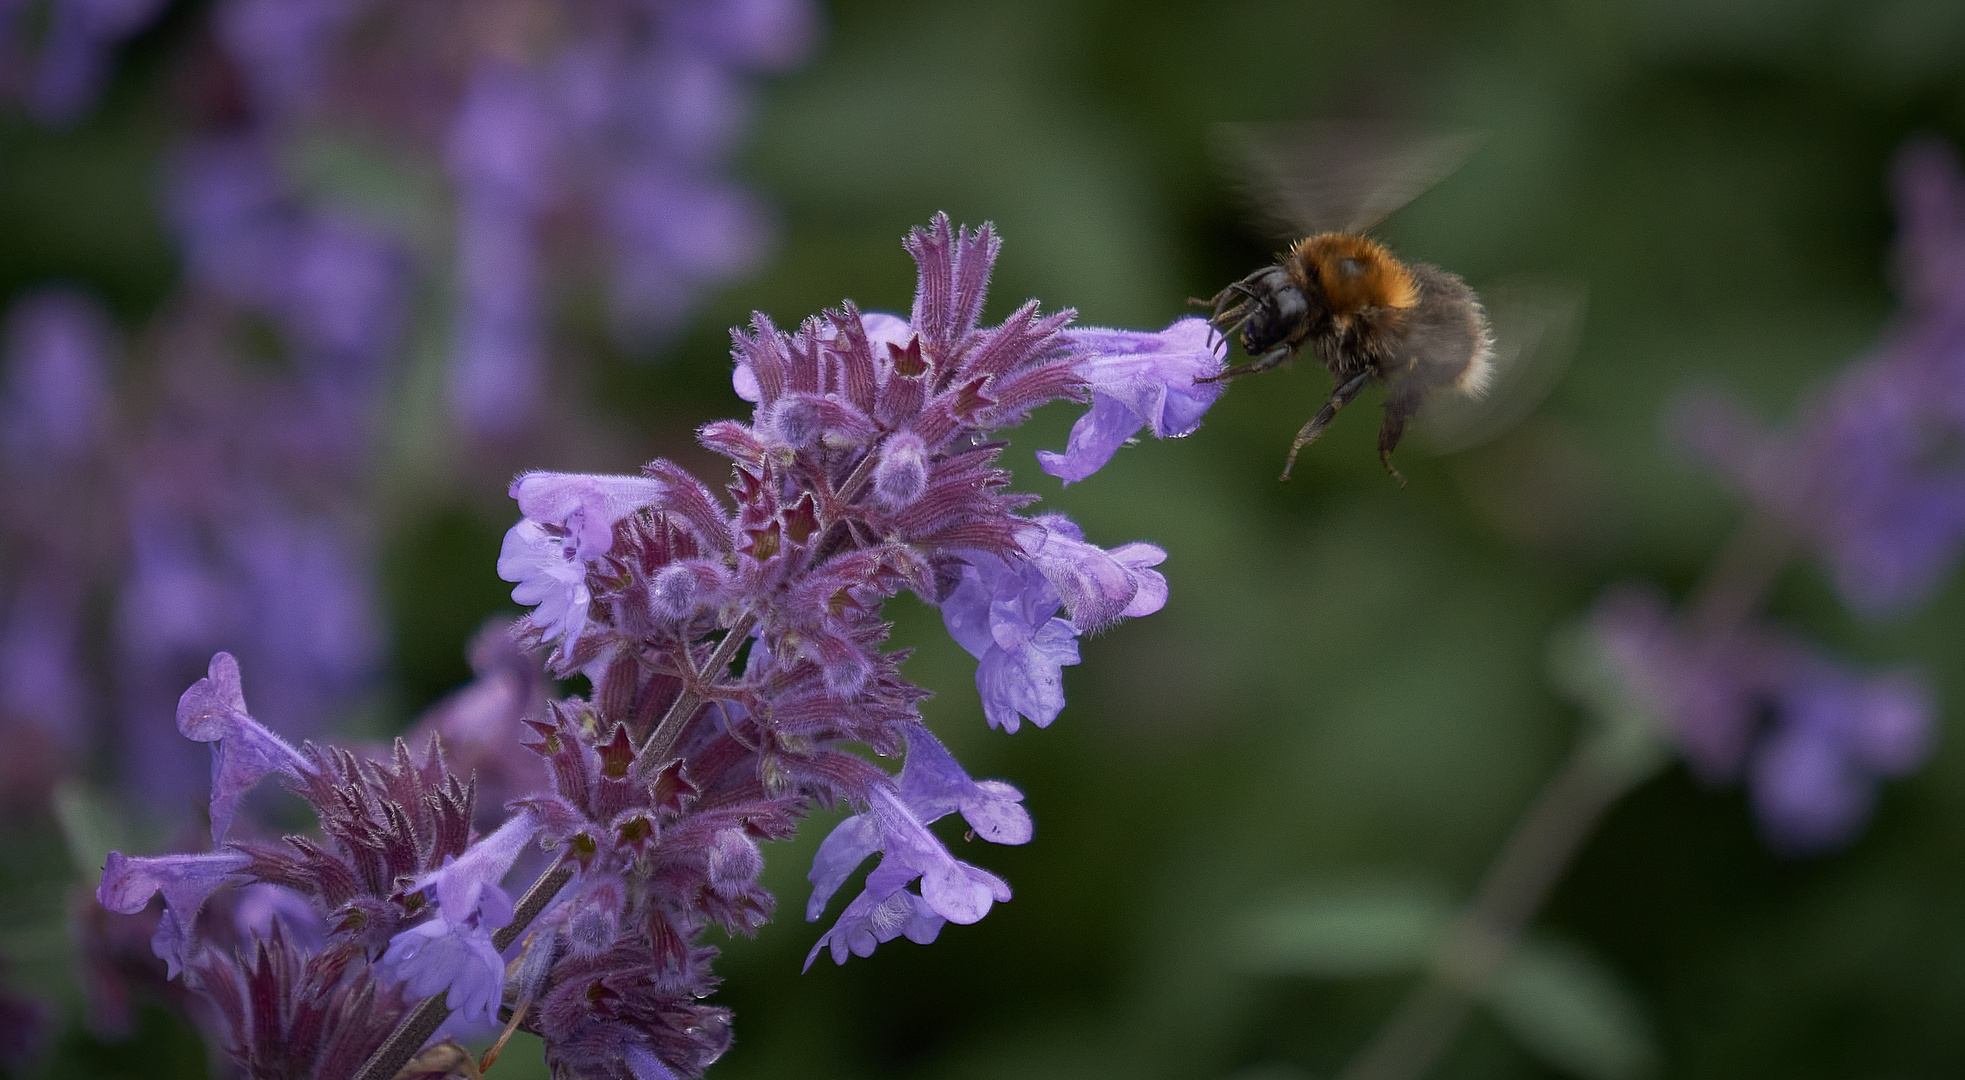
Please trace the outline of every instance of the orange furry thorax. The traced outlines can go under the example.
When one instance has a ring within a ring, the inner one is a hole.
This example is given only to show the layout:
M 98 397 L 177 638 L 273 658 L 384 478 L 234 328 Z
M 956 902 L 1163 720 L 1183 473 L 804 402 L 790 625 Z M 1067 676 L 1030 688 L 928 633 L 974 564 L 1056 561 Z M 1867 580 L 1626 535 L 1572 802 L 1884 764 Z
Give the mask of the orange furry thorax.
M 1308 237 L 1296 243 L 1292 253 L 1305 276 L 1313 279 L 1323 292 L 1332 313 L 1340 318 L 1367 307 L 1410 308 L 1418 302 L 1417 285 L 1411 273 L 1380 243 L 1359 235 L 1331 232 Z

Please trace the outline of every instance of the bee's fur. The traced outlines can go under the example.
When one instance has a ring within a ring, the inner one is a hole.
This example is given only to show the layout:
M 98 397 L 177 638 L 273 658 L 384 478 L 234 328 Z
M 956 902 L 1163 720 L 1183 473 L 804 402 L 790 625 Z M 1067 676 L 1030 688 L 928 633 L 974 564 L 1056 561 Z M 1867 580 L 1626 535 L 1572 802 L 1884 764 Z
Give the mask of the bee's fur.
M 1408 421 L 1432 393 L 1448 390 L 1476 397 L 1484 394 L 1493 375 L 1493 344 L 1486 313 L 1476 294 L 1456 274 L 1426 263 L 1402 263 L 1382 244 L 1360 234 L 1329 232 L 1306 237 L 1268 266 L 1223 289 L 1208 304 L 1214 309 L 1210 321 L 1225 335 L 1237 335 L 1252 360 L 1213 377 L 1224 381 L 1279 366 L 1307 346 L 1337 381 L 1328 402 L 1298 434 L 1281 477 L 1286 480 L 1300 450 L 1316 439 L 1338 411 L 1373 381 L 1387 385 L 1379 444 L 1381 462 L 1396 480 L 1405 481 L 1389 461 Z

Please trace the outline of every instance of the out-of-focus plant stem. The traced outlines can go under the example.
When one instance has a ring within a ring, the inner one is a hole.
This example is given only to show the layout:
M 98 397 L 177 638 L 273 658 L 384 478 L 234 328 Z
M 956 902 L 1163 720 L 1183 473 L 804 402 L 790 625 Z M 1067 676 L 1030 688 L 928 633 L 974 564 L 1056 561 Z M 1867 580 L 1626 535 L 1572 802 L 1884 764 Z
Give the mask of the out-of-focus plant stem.
M 1454 1042 L 1480 993 L 1489 985 L 1605 813 L 1652 774 L 1659 759 L 1628 747 L 1629 732 L 1609 723 L 1593 724 L 1522 814 L 1483 877 L 1475 897 L 1455 920 L 1421 981 L 1340 1076 L 1340 1080 L 1418 1080 Z M 1684 621 L 1702 641 L 1719 641 L 1734 633 L 1758 607 L 1793 551 L 1792 534 L 1770 518 L 1756 516 L 1747 520 L 1716 554 L 1690 597 Z

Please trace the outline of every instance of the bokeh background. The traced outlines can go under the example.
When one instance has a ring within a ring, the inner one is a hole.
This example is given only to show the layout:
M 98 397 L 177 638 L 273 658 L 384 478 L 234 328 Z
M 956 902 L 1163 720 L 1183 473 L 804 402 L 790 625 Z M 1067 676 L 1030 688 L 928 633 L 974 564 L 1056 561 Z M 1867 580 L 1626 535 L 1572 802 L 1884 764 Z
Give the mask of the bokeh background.
M 1382 230 L 1402 254 L 1451 266 L 1477 285 L 1519 275 L 1587 282 L 1590 305 L 1572 366 L 1540 411 L 1495 443 L 1445 458 L 1402 452 L 1403 491 L 1377 468 L 1370 413 L 1344 415 L 1284 486 L 1274 479 L 1289 437 L 1328 390 L 1311 366 L 1237 384 L 1192 438 L 1126 449 L 1096 480 L 1062 491 L 1030 455 L 1062 444 L 1071 413 L 1039 416 L 1007 453 L 1019 481 L 1107 545 L 1146 538 L 1169 550 L 1167 609 L 1088 641 L 1057 724 L 1008 736 L 984 727 L 969 661 L 927 608 L 904 596 L 893 609 L 930 722 L 973 772 L 1023 786 L 1038 824 L 1035 843 L 973 855 L 1015 885 L 1016 900 L 924 949 L 900 942 L 844 967 L 799 967 L 819 929 L 798 919 L 825 813 L 766 859 L 781 917 L 720 961 L 739 1034 L 716 1077 L 1318 1077 L 1334 1073 L 1392 1008 L 1410 978 L 1320 979 L 1249 970 L 1246 917 L 1277 896 L 1349 882 L 1394 880 L 1462 897 L 1576 732 L 1576 712 L 1548 687 L 1546 641 L 1612 583 L 1640 577 L 1683 593 L 1740 516 L 1721 488 L 1663 446 L 1660 410 L 1688 382 L 1724 384 L 1773 418 L 1875 340 L 1890 311 L 1888 162 L 1909 136 L 1965 137 L 1965 7 L 1913 0 L 1646 0 L 1642 3 L 922 2 L 831 0 L 806 62 L 762 85 L 736 171 L 776 210 L 777 243 L 751 274 L 708 297 L 662 344 L 622 348 L 572 304 L 554 330 L 578 364 L 551 386 L 563 400 L 538 422 L 579 427 L 551 457 L 506 466 L 625 471 L 658 454 L 701 465 L 689 432 L 741 405 L 729 390 L 726 328 L 760 309 L 785 325 L 849 296 L 868 309 L 905 310 L 914 277 L 898 240 L 938 209 L 1004 235 L 990 318 L 1032 295 L 1099 325 L 1157 328 L 1268 257 L 1206 156 L 1211 121 L 1370 114 L 1490 134 L 1478 156 Z M 1875 625 L 1845 615 L 1818 569 L 1799 565 L 1778 582 L 1771 611 L 1853 659 L 1918 665 L 1938 689 L 1946 720 L 1928 766 L 1887 788 L 1870 829 L 1848 850 L 1797 861 L 1768 853 L 1740 791 L 1704 787 L 1675 765 L 1616 807 L 1554 896 L 1544 927 L 1589 949 L 1639 1003 L 1664 1075 L 1713 1078 L 1954 1076 L 1965 1063 L 1965 756 L 1949 728 L 1964 699 L 1965 597 L 1955 585 L 1912 615 Z M 0 298 L 59 279 L 95 292 L 134 337 L 181 287 L 180 258 L 160 215 L 159 175 L 188 121 L 174 85 L 208 5 L 177 2 L 122 50 L 101 105 L 71 128 L 0 118 Z M 386 736 L 469 677 L 464 646 L 488 616 L 517 614 L 492 566 L 514 516 L 499 476 L 416 428 L 429 417 L 406 409 L 373 468 L 387 679 L 333 724 L 350 736 Z M 141 1001 L 133 1039 L 102 1041 L 82 1026 L 64 894 L 78 880 L 51 809 L 31 803 L 7 811 L 0 948 L 11 986 L 55 1003 L 61 1020 L 37 1077 L 200 1076 L 207 1067 L 195 1033 L 159 1002 Z M 1536 1076 L 1553 1071 L 1492 1021 L 1478 1016 L 1438 1070 L 1442 1077 Z M 99 745 L 78 768 L 115 806 L 116 745 Z M 492 1075 L 543 1076 L 523 1044 Z M 118 385 L 140 385 L 144 352 L 132 350 Z M 8 516 L 60 514 L 59 506 L 15 504 Z

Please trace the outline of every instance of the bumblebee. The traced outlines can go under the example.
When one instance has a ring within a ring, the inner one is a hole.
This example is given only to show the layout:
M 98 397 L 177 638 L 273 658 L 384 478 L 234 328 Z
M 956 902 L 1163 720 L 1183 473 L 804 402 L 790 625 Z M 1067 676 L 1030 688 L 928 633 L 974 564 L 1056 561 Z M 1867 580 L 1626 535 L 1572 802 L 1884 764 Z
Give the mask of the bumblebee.
M 1220 131 L 1224 158 L 1242 174 L 1260 211 L 1299 237 L 1276 261 L 1225 287 L 1211 299 L 1192 302 L 1211 308 L 1210 323 L 1226 337 L 1236 337 L 1251 359 L 1205 381 L 1227 381 L 1285 365 L 1306 348 L 1332 375 L 1335 386 L 1321 409 L 1302 427 L 1292 444 L 1281 479 L 1288 480 L 1299 452 L 1319 437 L 1340 411 L 1373 382 L 1386 387 L 1379 441 L 1380 463 L 1403 487 L 1405 480 L 1390 460 L 1414 415 L 1455 412 L 1441 399 L 1457 398 L 1461 406 L 1449 425 L 1458 427 L 1462 446 L 1474 430 L 1498 426 L 1469 406 L 1485 402 L 1504 363 L 1525 355 L 1519 347 L 1497 354 L 1496 337 L 1481 299 L 1459 276 L 1432 264 L 1402 262 L 1382 243 L 1364 234 L 1371 226 L 1456 168 L 1475 145 L 1470 137 L 1398 138 L 1356 127 L 1270 128 L 1236 125 Z M 1538 378 L 1529 404 L 1554 380 Z M 1545 296 L 1531 306 L 1552 307 Z M 1525 336 L 1541 338 L 1540 325 Z M 1524 380 L 1510 376 L 1511 390 Z

